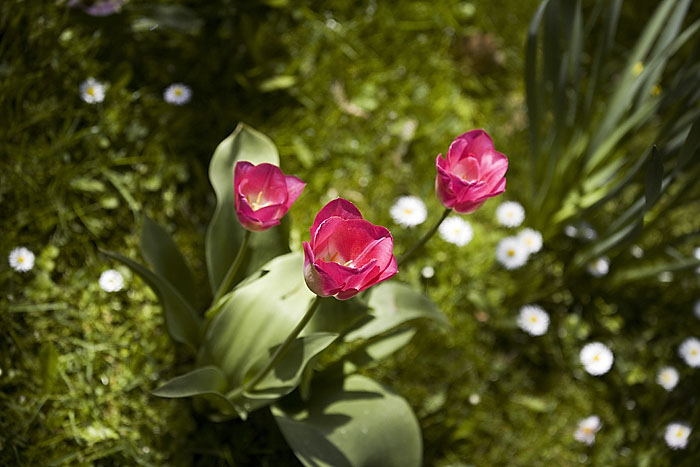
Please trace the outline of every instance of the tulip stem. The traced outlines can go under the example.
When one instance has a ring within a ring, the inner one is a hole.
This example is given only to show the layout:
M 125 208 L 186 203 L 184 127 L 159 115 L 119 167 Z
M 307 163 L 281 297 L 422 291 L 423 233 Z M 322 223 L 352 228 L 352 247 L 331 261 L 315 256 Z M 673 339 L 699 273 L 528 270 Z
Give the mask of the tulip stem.
M 435 233 L 439 227 L 446 218 L 450 213 L 451 209 L 447 208 L 434 226 L 412 247 L 398 259 L 397 264 L 399 266 L 407 262 L 420 248 L 424 246 L 427 242 Z
M 263 369 L 258 372 L 256 376 L 237 390 L 227 395 L 230 400 L 245 392 L 254 389 L 255 386 L 262 381 L 284 355 L 288 350 L 291 345 L 311 319 L 321 303 L 322 297 L 316 296 L 310 304 L 307 310 L 302 318 L 280 346 L 276 350 Z
M 224 279 L 220 285 L 214 298 L 212 304 L 212 310 L 216 306 L 217 302 L 230 290 L 233 284 L 233 281 L 241 265 L 246 252 L 250 237 L 252 231 L 245 230 L 244 236 L 236 256 L 233 262 L 229 268 Z

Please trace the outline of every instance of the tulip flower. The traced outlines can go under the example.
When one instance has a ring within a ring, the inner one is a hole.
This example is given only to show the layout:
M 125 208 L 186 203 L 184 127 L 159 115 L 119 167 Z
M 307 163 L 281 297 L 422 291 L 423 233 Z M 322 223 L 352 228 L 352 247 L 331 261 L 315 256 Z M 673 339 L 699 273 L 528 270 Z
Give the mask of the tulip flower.
M 508 167 L 508 160 L 506 156 L 494 150 L 493 142 L 487 133 L 483 130 L 472 130 L 456 138 L 450 146 L 446 159 L 439 154 L 436 160 L 437 175 L 436 180 L 436 194 L 444 206 L 462 214 L 467 214 L 476 211 L 487 199 L 498 195 L 505 191 L 506 181 L 504 177 Z
M 234 176 L 235 208 L 236 213 L 242 226 L 251 231 L 263 231 L 277 225 L 303 190 L 305 183 L 296 177 L 284 174 L 276 165 L 265 163 L 254 165 L 246 161 L 238 161 L 235 167 Z
M 322 297 L 333 296 L 340 300 L 345 300 L 370 287 L 393 276 L 397 271 L 397 263 L 393 253 L 393 239 L 389 230 L 384 227 L 375 225 L 364 219 L 358 209 L 349 201 L 339 198 L 330 202 L 318 213 L 310 230 L 310 242 L 302 242 L 305 254 L 304 273 L 305 280 L 311 291 Z

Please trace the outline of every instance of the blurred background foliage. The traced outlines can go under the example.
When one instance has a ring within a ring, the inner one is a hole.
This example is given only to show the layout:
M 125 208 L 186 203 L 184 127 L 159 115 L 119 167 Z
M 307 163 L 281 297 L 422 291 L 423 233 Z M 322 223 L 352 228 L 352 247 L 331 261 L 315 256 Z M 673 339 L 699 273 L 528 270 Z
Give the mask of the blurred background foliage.
M 700 323 L 691 312 L 700 284 L 689 260 L 698 241 L 697 182 L 667 208 L 672 191 L 661 196 L 661 220 L 645 229 L 636 246 L 649 253 L 640 259 L 625 245 L 613 251 L 610 276 L 595 279 L 569 265 L 592 243 L 586 238 L 565 236 L 563 223 L 551 223 L 528 193 L 538 182 L 531 173 L 524 86 L 526 33 L 539 1 L 476 2 L 437 1 L 357 2 L 220 1 L 128 2 L 114 16 L 92 17 L 62 1 L 6 1 L 0 3 L 0 202 L 2 206 L 2 253 L 24 244 L 38 255 L 33 271 L 19 275 L 3 261 L 0 274 L 0 465 L 298 465 L 266 413 L 245 422 L 208 423 L 184 400 L 162 400 L 148 392 L 182 371 L 191 356 L 176 354 L 166 334 L 155 296 L 140 280 L 99 253 L 98 247 L 138 258 L 138 238 L 144 213 L 166 226 L 202 278 L 203 236 L 215 202 L 205 171 L 214 148 L 241 120 L 271 136 L 280 150 L 283 169 L 309 182 L 291 213 L 292 248 L 298 249 L 318 208 L 338 194 L 355 202 L 367 218 L 392 229 L 399 254 L 420 236 L 420 229 L 402 229 L 393 223 L 387 211 L 398 195 L 413 194 L 425 199 L 432 223 L 443 210 L 433 195 L 435 156 L 467 129 L 484 127 L 511 162 L 506 199 L 521 201 L 527 208 L 526 224 L 546 231 L 545 249 L 520 270 L 507 273 L 494 262 L 494 247 L 509 231 L 495 223 L 495 200 L 470 217 L 475 239 L 462 249 L 435 238 L 423 258 L 401 271 L 400 279 L 422 286 L 450 318 L 454 328 L 445 334 L 426 326 L 409 347 L 371 372 L 406 396 L 418 414 L 423 429 L 426 465 L 695 465 L 700 458 L 698 392 L 700 376 L 677 357 L 677 345 L 688 335 L 700 335 Z M 622 2 L 615 39 L 606 60 L 606 83 L 615 81 L 657 1 Z M 577 225 L 602 230 L 639 196 L 644 177 L 590 216 L 574 215 Z M 596 379 L 578 365 L 578 350 L 589 340 L 605 341 L 616 355 L 612 372 Z M 547 336 L 532 339 L 515 327 L 515 315 L 522 304 L 539 302 L 553 319 Z M 648 151 L 663 123 L 656 116 L 617 145 L 617 151 Z M 670 451 L 663 441 L 663 426 L 679 418 L 696 428 L 685 451 Z M 572 440 L 577 420 L 596 412 L 605 424 L 591 448 Z M 90 75 L 108 84 L 105 101 L 92 106 L 80 101 L 78 85 Z M 163 103 L 162 90 L 173 81 L 191 85 L 194 99 L 184 107 Z M 101 271 L 116 266 L 126 278 L 125 291 L 109 295 L 96 284 Z M 654 382 L 657 369 L 669 364 L 681 369 L 680 385 L 669 394 Z M 693 51 L 697 35 L 668 62 L 660 94 Z M 615 270 L 637 270 L 657 264 L 663 267 L 633 280 L 613 281 Z M 684 27 L 700 17 L 700 5 L 690 3 Z M 601 2 L 583 1 L 582 16 L 589 19 Z M 419 273 L 423 266 L 434 266 L 436 276 L 426 281 Z M 685 261 L 685 269 L 667 272 L 669 261 Z

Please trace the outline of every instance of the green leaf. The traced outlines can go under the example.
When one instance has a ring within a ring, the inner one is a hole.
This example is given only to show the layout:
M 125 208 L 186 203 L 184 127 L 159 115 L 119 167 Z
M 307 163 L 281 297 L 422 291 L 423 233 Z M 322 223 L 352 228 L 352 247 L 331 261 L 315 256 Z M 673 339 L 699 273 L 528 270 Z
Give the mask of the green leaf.
M 643 227 L 643 223 L 641 219 L 630 223 L 626 226 L 616 231 L 610 235 L 596 242 L 592 247 L 585 251 L 574 256 L 574 265 L 579 268 L 592 260 L 601 256 L 613 249 L 621 245 L 629 242 L 636 238 L 641 234 Z
M 158 397 L 177 398 L 187 397 L 204 394 L 220 394 L 226 390 L 226 380 L 225 376 L 217 366 L 205 366 L 194 370 L 183 375 L 173 378 L 162 386 L 151 392 Z
M 226 387 L 226 379 L 220 369 L 215 366 L 207 366 L 198 368 L 183 375 L 173 378 L 162 386 L 152 392 L 153 395 L 166 398 L 179 398 L 200 396 L 212 403 L 217 408 L 225 414 L 232 415 L 237 412 L 237 408 L 225 397 L 223 393 Z
M 235 198 L 233 184 L 235 162 L 244 160 L 254 164 L 267 163 L 279 165 L 279 155 L 273 142 L 265 135 L 243 124 L 239 124 L 232 134 L 225 139 L 218 145 L 210 162 L 209 177 L 217 198 L 217 205 L 206 235 L 205 249 L 207 266 L 212 294 L 216 293 L 237 253 L 243 237 L 244 231 L 239 222 L 235 213 Z M 246 267 L 241 269 L 238 279 L 247 276 L 246 272 L 255 269 L 273 257 L 288 251 L 288 237 L 284 226 L 278 226 L 263 232 L 254 232 L 250 244 L 250 252 L 247 258 Z
M 141 237 L 141 253 L 157 274 L 167 280 L 183 297 L 194 309 L 196 306 L 196 295 L 194 278 L 190 268 L 176 245 L 167 231 L 150 218 L 145 217 Z
M 198 348 L 201 336 L 201 318 L 176 289 L 167 281 L 144 266 L 115 252 L 104 251 L 105 254 L 123 263 L 143 278 L 146 283 L 151 287 L 158 296 L 163 307 L 166 325 L 171 338 L 177 342 L 187 344 L 194 350 Z
M 296 398 L 290 396 L 272 407 L 272 412 L 279 427 L 295 454 L 305 466 L 360 467 L 416 467 L 422 465 L 422 441 L 419 424 L 412 410 L 405 400 L 387 388 L 364 376 L 353 375 L 330 383 L 324 381 L 312 386 L 310 399 L 303 404 Z
M 291 345 L 288 350 L 276 364 L 272 371 L 253 389 L 244 393 L 246 397 L 268 399 L 272 400 L 290 392 L 300 383 L 302 372 L 310 362 L 331 344 L 337 338 L 338 334 L 332 333 L 317 333 L 297 338 Z M 269 349 L 268 355 L 263 355 L 248 371 L 245 380 L 250 380 L 261 370 L 270 359 L 277 347 Z
M 375 363 L 389 356 L 401 348 L 408 344 L 413 337 L 417 332 L 416 328 L 408 327 L 406 328 L 400 328 L 370 340 L 364 345 L 343 356 L 341 360 L 333 365 L 342 366 L 342 372 L 346 374 L 354 373 L 361 368 Z
M 664 167 L 662 157 L 655 146 L 653 146 L 650 159 L 649 160 L 645 177 L 645 210 L 649 210 L 656 202 L 660 198 L 664 171 Z
M 670 262 L 666 262 L 639 267 L 639 266 L 619 271 L 611 278 L 611 282 L 617 285 L 627 282 L 636 281 L 655 277 L 664 272 L 674 272 L 700 267 L 700 260 L 693 259 L 686 259 Z
M 371 289 L 369 304 L 373 319 L 347 334 L 345 341 L 350 341 L 358 339 L 368 339 L 393 329 L 409 321 L 420 318 L 427 318 L 432 319 L 443 325 L 448 326 L 447 318 L 439 310 L 432 300 L 415 290 L 411 286 L 395 281 L 387 281 Z

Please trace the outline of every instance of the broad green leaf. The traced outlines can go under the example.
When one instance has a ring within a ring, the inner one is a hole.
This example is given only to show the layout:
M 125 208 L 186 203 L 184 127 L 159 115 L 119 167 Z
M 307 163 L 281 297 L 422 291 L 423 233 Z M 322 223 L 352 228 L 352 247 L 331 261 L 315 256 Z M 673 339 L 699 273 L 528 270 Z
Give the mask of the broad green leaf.
M 301 319 L 316 296 L 306 286 L 303 276 L 303 253 L 295 252 L 275 258 L 264 266 L 254 279 L 243 282 L 227 296 L 220 310 L 213 318 L 208 328 L 199 356 L 199 365 L 213 364 L 221 368 L 227 379 L 228 394 L 240 393 L 244 383 L 252 378 L 250 368 L 268 359 L 272 351 L 283 342 Z M 329 344 L 336 336 L 360 317 L 365 315 L 363 308 L 346 304 L 336 304 L 334 299 L 325 299 L 314 316 L 301 333 L 302 339 L 295 344 L 302 345 L 288 358 L 296 358 L 301 352 L 303 364 L 297 369 L 302 370 L 309 360 Z M 298 384 L 298 374 L 292 377 L 282 378 L 284 391 L 288 392 L 290 386 Z M 248 411 L 255 407 L 243 398 L 237 404 L 240 411 Z M 347 316 L 340 315 L 343 310 L 351 311 Z M 304 336 L 314 337 L 308 340 Z M 272 388 L 274 383 L 267 385 Z
M 389 356 L 401 348 L 408 344 L 413 337 L 417 332 L 416 328 L 409 327 L 407 328 L 400 328 L 370 340 L 364 345 L 343 356 L 335 365 L 342 366 L 342 372 L 346 374 L 354 373 L 361 368 L 375 363 Z
M 223 413 L 229 415 L 234 415 L 237 411 L 236 407 L 223 395 L 226 385 L 226 379 L 220 369 L 215 366 L 207 366 L 198 368 L 183 375 L 173 378 L 162 386 L 152 392 L 152 394 L 160 397 L 171 398 L 178 398 L 200 396 L 209 401 Z
M 209 393 L 212 394 L 220 394 L 224 392 L 226 388 L 226 380 L 225 376 L 217 366 L 205 366 L 194 370 L 190 372 L 172 379 L 151 393 L 157 396 L 171 398 L 176 398 L 187 397 Z
M 377 336 L 409 321 L 420 318 L 430 318 L 443 325 L 448 325 L 447 319 L 430 299 L 410 286 L 396 281 L 387 281 L 373 288 L 369 300 L 369 304 L 373 319 L 348 333 L 344 340 L 349 342 L 358 339 L 368 339 Z
M 337 338 L 338 334 L 332 333 L 315 333 L 295 339 L 287 351 L 277 363 L 271 372 L 259 383 L 253 388 L 247 391 L 244 395 L 251 397 L 278 396 L 289 392 L 298 385 L 301 379 L 302 372 L 308 363 L 330 345 Z M 265 365 L 269 360 L 277 347 L 269 349 L 268 355 L 264 355 L 250 367 L 247 373 L 246 381 L 252 379 Z
M 188 302 L 194 309 L 196 306 L 196 296 L 194 278 L 190 269 L 185 259 L 167 231 L 150 218 L 145 217 L 141 238 L 141 253 L 157 274 L 167 280 Z
M 210 162 L 209 177 L 217 198 L 217 205 L 207 231 L 205 248 L 207 265 L 212 294 L 216 292 L 235 256 L 242 241 L 244 230 L 241 226 L 235 213 L 235 199 L 233 186 L 235 162 L 240 161 L 247 161 L 254 164 L 267 163 L 279 165 L 279 155 L 273 142 L 265 135 L 243 124 L 239 124 L 232 134 L 225 139 L 218 145 Z M 251 239 L 247 271 L 254 269 L 270 259 L 288 250 L 287 234 L 280 225 L 263 232 L 255 232 Z
M 104 250 L 105 254 L 121 262 L 140 275 L 143 279 L 154 291 L 158 296 L 163 307 L 166 326 L 171 337 L 177 342 L 186 344 L 196 351 L 201 338 L 201 318 L 176 289 L 167 281 L 144 266 L 120 254 Z
M 405 400 L 387 388 L 364 376 L 354 375 L 328 383 L 324 381 L 312 385 L 310 399 L 303 403 L 291 395 L 272 407 L 272 413 L 285 438 L 302 464 L 308 467 L 330 466 L 335 467 L 419 467 L 422 463 L 422 438 L 417 420 L 412 410 Z

